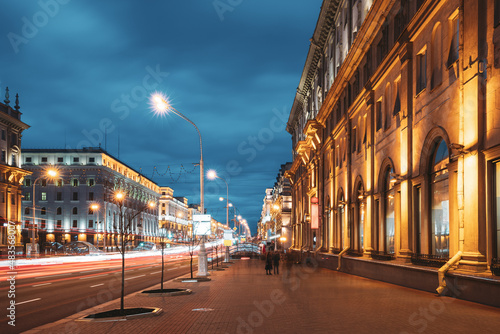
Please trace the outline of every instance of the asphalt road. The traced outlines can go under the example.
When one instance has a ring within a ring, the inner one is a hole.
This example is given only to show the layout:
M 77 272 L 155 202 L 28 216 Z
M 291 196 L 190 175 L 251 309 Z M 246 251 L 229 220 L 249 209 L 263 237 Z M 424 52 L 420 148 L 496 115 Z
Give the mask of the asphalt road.
M 1 272 L 0 291 L 0 308 L 1 312 L 0 325 L 0 333 L 19 333 L 47 323 L 56 321 L 81 311 L 120 297 L 121 287 L 121 261 L 116 259 L 96 262 L 84 262 L 30 266 L 18 268 L 15 282 L 15 298 L 8 297 L 10 289 L 7 272 Z M 127 259 L 125 273 L 125 295 L 138 291 L 159 283 L 161 278 L 161 256 L 151 256 L 147 257 Z M 188 255 L 165 257 L 164 281 L 186 274 L 190 273 L 190 260 Z M 15 327 L 9 325 L 8 310 L 10 300 L 15 300 Z M 197 259 L 193 259 L 193 268 L 197 262 Z

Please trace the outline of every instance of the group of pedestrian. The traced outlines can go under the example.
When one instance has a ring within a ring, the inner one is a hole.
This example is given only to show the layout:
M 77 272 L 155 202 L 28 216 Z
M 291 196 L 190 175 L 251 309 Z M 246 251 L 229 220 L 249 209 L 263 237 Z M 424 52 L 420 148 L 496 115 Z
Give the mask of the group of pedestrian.
M 265 263 L 266 275 L 272 275 L 271 271 L 275 270 L 274 271 L 274 274 L 279 274 L 280 253 L 278 252 L 267 252 Z

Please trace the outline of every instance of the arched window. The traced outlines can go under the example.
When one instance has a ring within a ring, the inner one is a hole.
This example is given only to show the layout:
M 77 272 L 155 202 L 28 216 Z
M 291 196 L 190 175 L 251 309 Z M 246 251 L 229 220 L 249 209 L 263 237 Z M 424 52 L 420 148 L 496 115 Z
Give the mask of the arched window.
M 445 141 L 439 136 L 435 142 L 434 148 L 431 161 L 429 182 L 430 180 L 431 212 L 431 250 L 433 255 L 449 258 L 449 183 L 447 166 L 449 162 L 449 152 Z
M 59 206 L 56 210 L 56 214 L 59 215 L 63 214 L 62 213 L 62 208 L 60 207 Z
M 392 189 L 395 179 L 393 176 L 393 171 L 391 167 L 387 167 L 384 176 L 384 187 L 384 211 L 385 233 L 385 251 L 390 254 L 394 254 L 395 250 L 395 225 L 394 202 L 394 190 Z
M 78 213 L 78 208 L 76 207 L 74 207 L 72 211 L 73 215 L 77 215 Z

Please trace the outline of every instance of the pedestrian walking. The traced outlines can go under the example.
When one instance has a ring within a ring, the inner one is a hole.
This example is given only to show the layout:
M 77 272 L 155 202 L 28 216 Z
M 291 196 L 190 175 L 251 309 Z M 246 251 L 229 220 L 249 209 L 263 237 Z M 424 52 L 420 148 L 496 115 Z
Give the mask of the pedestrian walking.
M 265 267 L 266 271 L 266 275 L 272 275 L 271 271 L 273 268 L 273 264 L 272 266 L 273 261 L 272 254 L 271 252 L 268 252 L 266 258 L 266 265 Z
M 278 252 L 274 252 L 273 258 L 273 262 L 274 274 L 278 274 L 279 276 L 279 269 L 280 257 L 280 253 Z

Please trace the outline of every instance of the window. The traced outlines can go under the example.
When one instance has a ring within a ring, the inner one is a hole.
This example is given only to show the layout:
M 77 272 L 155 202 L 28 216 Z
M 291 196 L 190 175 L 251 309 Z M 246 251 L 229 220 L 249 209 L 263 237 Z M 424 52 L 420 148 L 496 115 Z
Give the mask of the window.
M 447 144 L 442 138 L 437 138 L 432 158 L 430 185 L 431 207 L 431 232 L 432 254 L 440 257 L 449 258 L 449 186 L 447 165 L 449 162 L 449 154 Z
M 58 157 L 57 160 L 58 163 L 63 163 L 64 161 L 63 157 Z
M 42 163 L 46 163 L 48 160 L 48 158 L 46 157 L 42 157 L 41 160 Z
M 17 139 L 17 135 L 16 133 L 12 133 L 11 136 L 11 145 L 16 145 L 18 144 Z
M 88 228 L 93 228 L 93 220 L 89 220 L 88 224 Z
M 89 163 L 95 163 L 95 157 L 89 157 Z
M 6 162 L 6 151 L 4 150 L 2 150 L 1 156 L 1 160 L 2 162 Z
M 46 220 L 44 219 L 41 220 L 41 224 L 40 228 L 45 229 L 46 227 Z
M 62 187 L 63 185 L 63 180 L 62 179 L 58 179 L 56 182 L 56 186 L 58 187 Z
M 94 192 L 89 192 L 89 199 L 87 200 L 92 201 L 94 200 Z
M 47 208 L 43 207 L 41 209 L 41 215 L 46 215 L 46 209 Z
M 355 153 L 357 149 L 356 147 L 357 143 L 357 129 L 353 127 L 351 139 L 352 149 L 352 153 Z
M 1 191 L 1 202 L 4 203 L 5 203 L 5 192 L 3 191 Z
M 62 198 L 62 192 L 57 192 L 56 195 L 56 201 L 60 201 L 64 200 Z
M 88 214 L 94 214 L 94 209 L 93 211 L 92 207 L 89 207 Z
M 457 13 L 449 22 L 449 29 L 451 38 L 450 41 L 450 47 L 447 62 L 447 66 L 449 67 L 458 60 L 459 56 L 459 22 L 458 15 Z
M 74 157 L 73 159 L 73 163 L 79 163 L 79 157 Z
M 78 213 L 78 208 L 76 207 L 74 207 L 72 211 L 73 215 L 77 215 Z
M 56 215 L 61 215 L 62 213 L 62 208 L 60 207 L 59 206 L 56 210 Z
M 46 187 L 47 185 L 47 180 L 46 179 L 42 179 L 41 181 L 41 185 L 42 187 Z
M 442 69 L 441 64 L 442 52 L 441 43 L 442 45 L 441 36 L 441 24 L 437 23 L 434 28 L 432 32 L 431 53 L 431 66 L 432 70 L 431 75 L 431 90 L 437 86 L 441 83 L 442 79 Z
M 30 213 L 30 208 L 28 207 L 26 207 L 24 213 L 25 215 L 29 215 Z
M 500 161 L 494 164 L 495 169 L 494 182 L 494 198 L 493 202 L 495 209 L 496 213 L 494 215 L 494 223 L 493 230 L 494 234 L 493 239 L 493 257 L 500 258 Z
M 166 211 L 164 210 L 162 210 L 162 215 L 165 215 L 166 213 Z
M 494 27 L 496 27 L 500 25 L 500 0 L 495 0 L 494 7 Z
M 16 154 L 12 154 L 11 159 L 11 165 L 13 166 L 17 166 L 17 156 Z
M 47 194 L 46 192 L 42 192 L 41 195 L 41 201 L 46 201 L 47 199 Z
M 73 228 L 77 228 L 78 226 L 78 221 L 77 220 L 73 220 L 72 226 Z
M 57 220 L 56 223 L 56 228 L 60 228 L 58 229 L 62 228 L 62 220 Z
M 31 200 L 31 193 L 25 193 L 24 198 L 24 200 L 29 201 Z
M 394 202 L 394 191 L 392 188 L 393 182 L 392 171 L 392 167 L 387 167 L 385 174 L 385 182 L 384 199 L 385 221 L 385 251 L 390 254 L 394 254 L 395 250 L 395 225 Z
M 27 178 L 26 180 L 25 178 L 25 185 L 26 187 L 30 187 L 31 185 L 31 179 Z
M 2 140 L 6 140 L 6 132 L 3 128 L 1 131 L 1 138 Z
M 400 91 L 400 81 L 398 80 L 395 84 L 395 100 L 393 112 L 393 116 L 396 116 L 401 110 Z
M 11 205 L 16 205 L 16 194 L 11 194 Z
M 26 157 L 25 162 L 27 163 L 31 163 L 32 162 L 32 158 L 30 157 Z
M 72 179 L 72 186 L 75 187 L 79 186 L 79 182 L 78 179 Z
M 91 187 L 95 185 L 95 180 L 93 178 L 89 178 L 91 179 L 88 179 L 88 186 L 89 186 Z
M 382 127 L 382 101 L 380 100 L 376 102 L 376 129 L 377 131 L 381 129 Z
M 358 221 L 357 232 L 357 244 L 355 248 L 356 249 L 361 252 L 363 252 L 364 246 L 364 234 L 365 208 L 364 189 L 362 185 L 361 183 L 358 189 L 357 208 Z
M 426 73 L 426 51 L 423 51 L 417 55 L 417 59 L 416 63 L 417 67 L 416 89 L 416 93 L 418 94 L 423 91 L 426 87 L 426 80 L 427 82 Z
M 391 95 L 391 86 L 389 83 L 386 85 L 384 97 L 385 101 L 384 111 L 385 115 L 384 129 L 389 129 L 391 125 L 391 120 L 393 115 L 391 103 L 392 100 Z
M 72 199 L 73 201 L 77 201 L 78 199 L 78 192 L 73 192 Z

